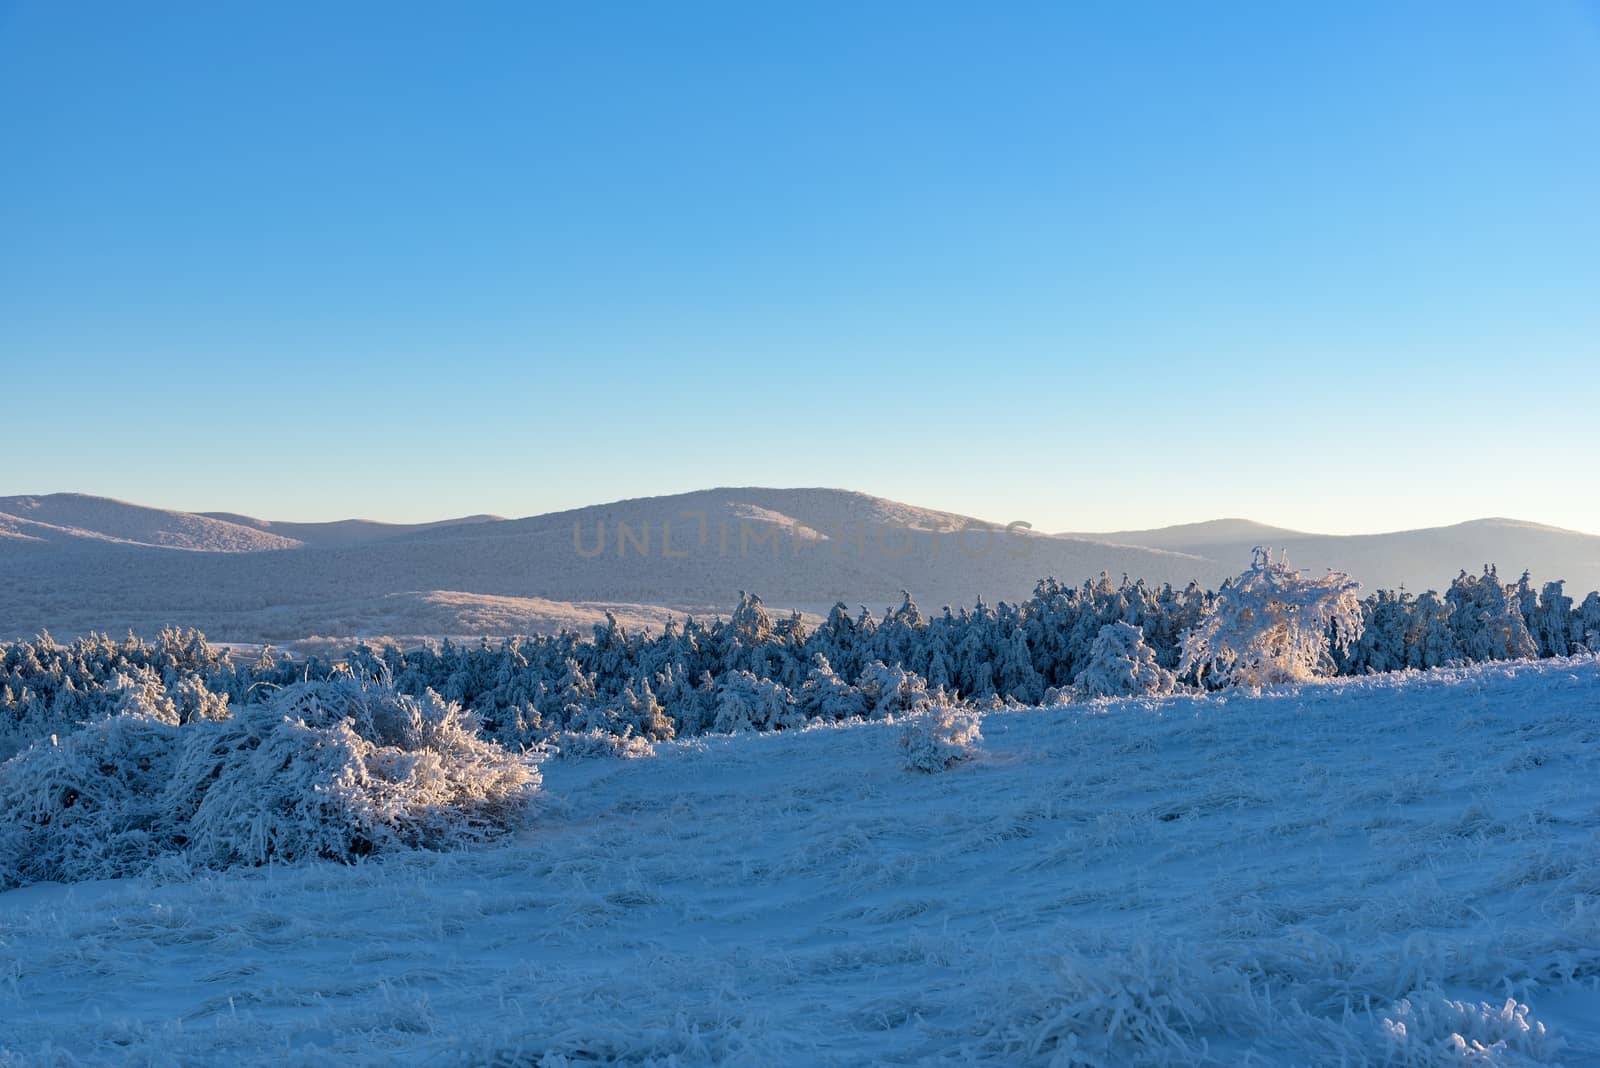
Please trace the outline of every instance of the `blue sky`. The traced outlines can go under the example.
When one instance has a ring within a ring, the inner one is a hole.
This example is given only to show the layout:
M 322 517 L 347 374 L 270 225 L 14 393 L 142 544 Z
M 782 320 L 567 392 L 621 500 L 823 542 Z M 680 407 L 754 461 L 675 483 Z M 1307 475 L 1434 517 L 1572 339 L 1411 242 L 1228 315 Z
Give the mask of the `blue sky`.
M 1328 531 L 1379 530 L 1504 514 L 1600 532 L 1600 435 L 1600 3 L 1078 4 L 70 4 L 0 1 L 0 400 L 1 494 L 76 489 L 171 507 L 237 510 L 282 519 L 420 519 L 485 510 L 509 515 L 721 484 L 834 485 L 1047 529 L 1116 529 L 1233 515 Z

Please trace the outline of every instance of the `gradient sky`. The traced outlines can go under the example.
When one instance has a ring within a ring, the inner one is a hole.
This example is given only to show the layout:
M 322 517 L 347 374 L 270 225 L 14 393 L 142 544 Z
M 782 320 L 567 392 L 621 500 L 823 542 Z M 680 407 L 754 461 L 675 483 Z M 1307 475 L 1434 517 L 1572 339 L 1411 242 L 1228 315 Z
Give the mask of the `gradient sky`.
M 1499 514 L 1600 531 L 1600 2 L 1018 4 L 0 3 L 0 494 L 78 490 L 184 509 L 227 509 L 282 519 L 424 519 L 484 510 L 509 515 L 717 485 L 833 485 L 1046 529 L 1126 529 L 1228 515 L 1333 532 L 1395 529 Z

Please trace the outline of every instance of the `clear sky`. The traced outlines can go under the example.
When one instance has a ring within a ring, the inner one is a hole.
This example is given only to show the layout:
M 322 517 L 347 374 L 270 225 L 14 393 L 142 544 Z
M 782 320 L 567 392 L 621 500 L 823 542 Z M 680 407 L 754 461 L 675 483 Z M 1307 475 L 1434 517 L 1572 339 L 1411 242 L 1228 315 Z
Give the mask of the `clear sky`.
M 225 509 L 284 519 L 423 519 L 484 510 L 509 515 L 717 485 L 829 485 L 1050 529 L 1121 529 L 1231 515 L 1334 532 L 1391 529 L 1506 514 L 1600 533 L 1600 1 L 709 4 L 0 2 L 0 494 L 77 490 L 185 509 Z

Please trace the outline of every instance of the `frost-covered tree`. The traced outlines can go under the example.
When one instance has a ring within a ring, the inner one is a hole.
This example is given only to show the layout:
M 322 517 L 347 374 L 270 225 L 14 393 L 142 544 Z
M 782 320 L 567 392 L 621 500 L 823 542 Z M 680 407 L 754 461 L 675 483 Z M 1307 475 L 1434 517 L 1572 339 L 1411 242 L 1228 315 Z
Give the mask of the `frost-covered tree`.
M 1567 656 L 1575 638 L 1575 631 L 1572 598 L 1565 595 L 1562 581 L 1558 580 L 1544 584 L 1530 627 L 1542 655 L 1549 657 Z
M 1430 669 L 1444 666 L 1463 658 L 1449 621 L 1450 613 L 1449 606 L 1440 600 L 1434 590 L 1428 590 L 1413 602 L 1406 639 L 1406 666 L 1416 669 Z
M 1222 684 L 1264 685 L 1299 681 L 1335 670 L 1330 648 L 1348 649 L 1361 633 L 1364 619 L 1356 593 L 1360 584 L 1342 572 L 1312 578 L 1290 567 L 1285 560 L 1274 560 L 1269 550 L 1257 547 L 1252 566 L 1220 592 L 1199 624 L 1185 635 L 1179 673 Z
M 1342 666 L 1349 674 L 1380 673 L 1403 669 L 1407 659 L 1406 636 L 1413 602 L 1408 594 L 1381 590 L 1363 602 L 1365 624 L 1359 638 L 1351 647 Z
M 1506 592 L 1508 596 L 1520 611 L 1530 635 L 1534 635 L 1537 644 L 1536 620 L 1538 612 L 1538 593 L 1528 570 L 1524 570 L 1517 584 Z
M 1482 576 L 1472 576 L 1463 571 L 1446 594 L 1450 607 L 1450 624 L 1458 645 L 1467 658 L 1476 661 L 1532 658 L 1538 656 L 1538 647 L 1526 624 L 1516 586 L 1504 586 L 1499 580 L 1495 567 L 1485 566 Z
M 1103 626 L 1092 647 L 1089 662 L 1077 678 L 1076 685 L 1085 695 L 1112 697 L 1171 693 L 1175 677 L 1158 664 L 1154 652 L 1145 644 L 1141 629 L 1119 621 Z
M 1574 625 L 1574 631 L 1582 645 L 1590 651 L 1600 652 L 1600 592 L 1591 591 L 1577 610 Z
M 803 715 L 809 720 L 836 721 L 864 716 L 867 711 L 867 701 L 861 691 L 840 678 L 823 654 L 817 653 L 814 658 L 813 665 L 797 697 L 797 703 Z
M 1247 575 L 1214 594 L 1192 583 L 1180 590 L 1102 576 L 1074 587 L 1043 579 L 1026 601 L 923 615 L 908 592 L 878 619 L 865 608 L 853 618 L 841 603 L 813 632 L 796 616 L 770 617 L 757 596 L 745 594 L 726 621 L 669 620 L 656 635 L 628 632 L 614 617 L 590 629 L 459 645 L 449 640 L 410 649 L 364 645 L 303 659 L 265 657 L 237 665 L 195 631 L 168 629 L 152 640 L 91 635 L 63 644 L 44 634 L 29 642 L 0 642 L 0 759 L 52 734 L 62 738 L 124 711 L 175 725 L 225 718 L 277 689 L 308 680 L 377 681 L 419 699 L 430 690 L 473 711 L 485 736 L 515 749 L 535 747 L 562 733 L 597 731 L 637 737 L 693 736 L 714 728 L 721 706 L 725 722 L 743 722 L 735 708 L 746 707 L 751 728 L 788 723 L 788 715 L 764 712 L 762 701 L 788 693 L 802 716 L 898 715 L 939 691 L 972 703 L 1033 702 L 1071 688 L 1093 659 L 1097 638 L 1113 622 L 1137 629 L 1160 667 L 1172 672 L 1183 660 L 1182 634 L 1207 639 L 1207 628 L 1221 625 L 1219 599 L 1236 609 L 1256 580 Z M 1507 588 L 1486 568 L 1484 577 L 1462 575 L 1446 599 L 1380 593 L 1362 602 L 1366 625 L 1356 646 L 1328 643 L 1342 674 L 1585 649 L 1600 651 L 1600 594 L 1590 594 L 1575 610 L 1557 582 L 1534 595 L 1531 577 Z M 1295 628 L 1267 629 L 1266 666 L 1290 652 L 1282 637 Z M 1219 646 L 1206 680 L 1221 681 L 1227 655 Z M 756 691 L 736 671 L 780 688 Z M 1295 631 L 1315 645 L 1314 626 Z M 820 655 L 829 670 L 814 673 Z
M 141 667 L 128 674 L 120 673 L 114 677 L 112 688 L 120 694 L 116 710 L 120 714 L 138 715 L 175 725 L 180 721 L 175 704 L 168 694 L 160 676 L 151 668 Z
M 1014 612 L 1001 605 L 1002 610 L 1012 617 L 1012 622 L 998 642 L 993 668 L 993 676 L 996 688 L 1001 695 L 1028 704 L 1037 704 L 1042 699 L 1045 687 L 1043 680 L 1034 667 L 1023 629 Z
M 803 726 L 804 718 L 786 688 L 769 679 L 759 678 L 750 672 L 735 671 L 724 674 L 717 686 L 716 710 L 712 730 L 718 733 L 774 730 Z

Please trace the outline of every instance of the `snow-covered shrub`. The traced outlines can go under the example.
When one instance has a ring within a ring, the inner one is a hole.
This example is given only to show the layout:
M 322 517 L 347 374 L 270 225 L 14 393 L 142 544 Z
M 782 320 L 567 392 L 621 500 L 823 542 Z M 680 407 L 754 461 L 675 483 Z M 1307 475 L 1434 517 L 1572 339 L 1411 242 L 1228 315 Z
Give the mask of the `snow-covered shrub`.
M 624 688 L 618 700 L 618 711 L 632 733 L 653 741 L 671 740 L 676 735 L 676 725 L 660 703 L 647 682 L 639 682 Z
M 113 711 L 117 714 L 133 714 L 176 725 L 179 721 L 175 704 L 168 695 L 160 675 L 148 668 L 137 668 L 128 673 L 119 673 L 113 676 L 108 689 L 117 696 Z
M 648 742 L 670 740 L 676 735 L 678 727 L 647 682 L 633 678 L 611 699 L 592 699 L 584 704 L 570 703 L 565 705 L 560 715 L 548 723 L 536 713 L 519 717 L 520 723 L 542 726 L 542 731 L 522 731 L 516 735 L 516 743 L 524 747 L 550 740 L 554 734 L 584 734 L 596 732 L 638 736 Z M 511 733 L 510 725 L 500 727 L 500 735 Z
M 214 693 L 209 690 L 204 680 L 195 675 L 184 675 L 167 688 L 180 724 L 199 720 L 218 720 L 226 718 L 228 714 L 229 697 L 228 693 Z
M 514 822 L 539 780 L 536 766 L 477 735 L 473 718 L 429 691 L 419 698 L 351 679 L 297 684 L 219 720 L 196 719 L 182 726 L 134 711 L 101 720 L 68 737 L 34 744 L 0 768 L 0 887 L 42 880 L 75 881 L 135 874 L 163 854 L 179 853 L 196 865 L 218 868 L 320 857 L 345 861 L 390 847 L 446 848 L 488 837 Z
M 552 734 L 547 742 L 556 749 L 559 759 L 567 760 L 599 758 L 635 759 L 655 756 L 655 749 L 648 739 L 629 732 L 620 733 L 597 728 L 581 731 L 563 731 Z
M 198 720 L 215 720 L 227 717 L 229 698 L 226 693 L 212 693 L 200 677 L 192 674 L 179 676 L 170 685 L 164 684 L 160 675 L 150 668 L 138 668 L 130 673 L 117 673 L 112 679 L 110 689 L 116 696 L 115 714 L 132 713 L 176 725 Z
M 52 736 L 34 744 L 0 766 L 0 890 L 43 880 L 75 881 L 119 876 L 141 871 L 159 855 L 182 848 L 167 809 L 167 794 L 178 757 L 178 726 L 147 715 L 130 713 L 105 718 L 65 737 Z
M 479 729 L 483 734 L 506 748 L 519 751 L 535 748 L 544 742 L 557 728 L 547 720 L 531 702 L 524 701 L 519 705 L 505 707 L 496 711 L 494 723 L 481 722 Z
M 835 672 L 825 655 L 818 653 L 797 697 L 799 708 L 808 720 L 837 721 L 865 716 L 868 702 L 859 689 L 850 685 Z
M 895 718 L 922 712 L 933 706 L 925 681 L 920 676 L 897 666 L 892 668 L 881 661 L 873 661 L 864 668 L 857 683 L 872 718 Z
M 773 730 L 798 727 L 804 725 L 804 716 L 796 706 L 787 688 L 769 679 L 759 678 L 749 671 L 733 671 L 724 674 L 718 682 L 716 712 L 712 730 L 717 733 Z
M 445 848 L 487 838 L 512 823 L 540 778 L 534 765 L 479 736 L 474 717 L 429 691 L 417 698 L 354 680 L 299 684 L 202 731 L 189 725 L 173 786 L 184 810 L 196 796 L 200 800 L 187 820 L 190 852 L 202 863 L 219 867 L 316 856 L 344 860 L 389 847 Z
M 1089 662 L 1076 679 L 1076 684 L 1082 692 L 1090 696 L 1112 697 L 1167 694 L 1173 690 L 1175 676 L 1158 665 L 1154 651 L 1144 644 L 1142 630 L 1118 620 L 1101 628 L 1092 646 Z
M 942 704 L 906 717 L 898 741 L 905 767 L 910 770 L 932 773 L 942 771 L 974 755 L 982 741 L 981 727 L 982 713 L 976 709 Z
M 1355 594 L 1360 584 L 1342 572 L 1332 571 L 1317 579 L 1290 568 L 1285 560 L 1274 560 L 1270 552 L 1257 547 L 1252 567 L 1222 588 L 1198 624 L 1184 635 L 1179 675 L 1207 675 L 1219 683 L 1256 686 L 1300 681 L 1335 670 L 1329 644 L 1347 651 L 1361 634 L 1364 623 L 1362 608 Z

